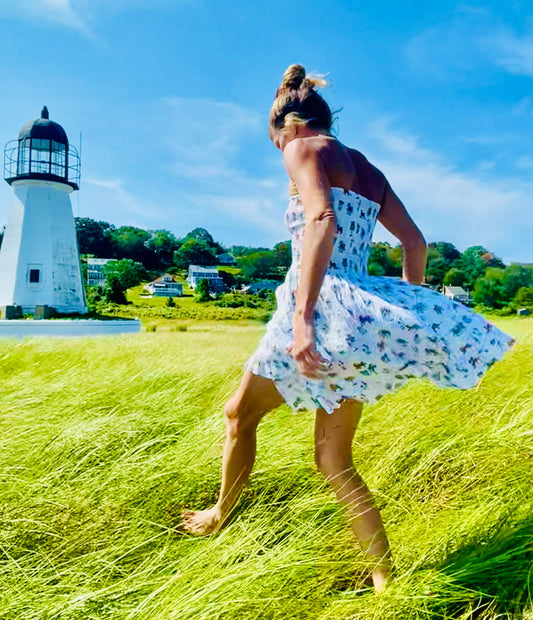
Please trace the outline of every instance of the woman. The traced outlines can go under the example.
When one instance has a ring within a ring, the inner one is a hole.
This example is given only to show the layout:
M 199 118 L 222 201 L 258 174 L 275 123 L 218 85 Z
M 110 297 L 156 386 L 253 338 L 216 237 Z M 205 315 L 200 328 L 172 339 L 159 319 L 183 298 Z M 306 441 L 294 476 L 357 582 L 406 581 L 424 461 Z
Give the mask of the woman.
M 383 591 L 391 571 L 390 551 L 382 520 L 368 489 L 352 464 L 352 440 L 361 415 L 363 402 L 371 402 L 404 384 L 411 377 L 427 377 L 439 385 L 466 388 L 473 386 L 486 369 L 510 347 L 512 339 L 463 306 L 419 285 L 423 283 L 426 249 L 424 238 L 385 178 L 361 153 L 342 144 L 331 134 L 332 112 L 314 87 L 325 85 L 320 78 L 307 77 L 302 65 L 291 65 L 285 72 L 270 113 L 270 137 L 281 152 L 291 183 L 286 223 L 292 236 L 293 260 L 285 281 L 276 292 L 278 307 L 256 352 L 249 360 L 239 388 L 225 406 L 226 430 L 220 496 L 215 506 L 206 511 L 184 513 L 184 527 L 193 533 L 208 534 L 224 526 L 249 476 L 255 459 L 256 428 L 263 414 L 286 401 L 294 410 L 316 408 L 315 441 L 316 464 L 346 508 L 352 529 L 371 565 L 374 590 Z M 404 250 L 403 280 L 367 276 L 367 265 L 376 218 L 399 240 Z

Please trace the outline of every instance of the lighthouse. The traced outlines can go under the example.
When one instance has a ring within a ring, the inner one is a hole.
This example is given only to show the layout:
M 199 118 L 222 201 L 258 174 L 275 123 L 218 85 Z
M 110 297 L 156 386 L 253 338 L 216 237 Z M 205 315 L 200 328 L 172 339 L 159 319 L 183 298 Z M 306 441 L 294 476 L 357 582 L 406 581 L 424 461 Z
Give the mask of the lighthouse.
M 0 306 L 21 306 L 24 312 L 34 312 L 37 306 L 49 306 L 59 313 L 72 314 L 85 314 L 87 310 L 81 273 L 78 247 L 70 196 L 72 192 L 79 189 L 80 169 L 80 159 L 77 151 L 69 142 L 65 130 L 57 123 L 49 119 L 48 109 L 44 107 L 39 118 L 24 125 L 19 133 L 18 139 L 7 143 L 4 153 L 4 179 L 13 189 L 12 202 L 0 252 Z

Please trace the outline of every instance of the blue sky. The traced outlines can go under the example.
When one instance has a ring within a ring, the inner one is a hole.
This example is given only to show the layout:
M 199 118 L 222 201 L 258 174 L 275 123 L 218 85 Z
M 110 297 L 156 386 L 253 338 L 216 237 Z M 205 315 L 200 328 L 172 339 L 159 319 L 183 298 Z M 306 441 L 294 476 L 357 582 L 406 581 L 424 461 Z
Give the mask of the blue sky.
M 38 117 L 43 104 L 48 106 L 51 118 L 62 124 L 77 147 L 82 134 L 82 184 L 72 201 L 75 215 L 152 229 L 165 228 L 180 237 L 196 226 L 206 227 L 222 244 L 269 246 L 288 237 L 283 227 L 287 182 L 279 154 L 267 138 L 267 117 L 274 93 L 285 66 L 296 61 L 310 70 L 329 74 L 330 85 L 322 94 L 339 113 L 336 128 L 340 139 L 358 149 L 382 169 L 429 241 L 448 240 L 462 250 L 473 244 L 482 244 L 506 261 L 533 262 L 533 6 L 530 1 L 438 2 L 342 0 L 270 2 L 191 0 L 0 0 L 1 62 L 0 141 L 14 140 L 25 121 Z M 0 188 L 0 226 L 6 223 L 12 190 L 4 182 Z M 390 240 L 386 231 L 379 227 L 374 238 Z

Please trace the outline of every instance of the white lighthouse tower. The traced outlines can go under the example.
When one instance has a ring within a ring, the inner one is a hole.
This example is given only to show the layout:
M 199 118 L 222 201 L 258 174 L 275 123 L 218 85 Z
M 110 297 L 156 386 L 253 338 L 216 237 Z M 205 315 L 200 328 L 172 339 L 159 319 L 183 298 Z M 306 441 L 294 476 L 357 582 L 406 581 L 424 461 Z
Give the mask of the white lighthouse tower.
M 48 306 L 60 313 L 74 314 L 87 312 L 81 273 L 78 247 L 70 197 L 71 192 L 79 189 L 80 161 L 77 150 L 69 144 L 66 133 L 59 123 L 49 120 L 48 109 L 44 107 L 39 119 L 29 122 L 22 127 L 18 139 L 6 144 L 4 155 L 4 178 L 14 189 L 12 203 L 0 253 L 0 306 L 21 306 L 24 312 L 33 312 L 37 306 Z

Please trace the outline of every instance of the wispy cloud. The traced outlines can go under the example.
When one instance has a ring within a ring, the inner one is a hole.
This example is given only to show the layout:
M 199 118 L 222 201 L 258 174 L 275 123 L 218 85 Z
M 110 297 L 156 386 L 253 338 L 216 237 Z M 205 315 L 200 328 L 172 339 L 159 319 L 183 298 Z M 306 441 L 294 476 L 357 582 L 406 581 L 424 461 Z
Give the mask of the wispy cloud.
M 533 117 L 533 96 L 527 96 L 523 98 L 514 106 L 512 111 L 514 115 L 519 116 L 526 116 Z
M 523 35 L 519 35 L 508 28 L 503 27 L 490 35 L 490 40 L 486 42 L 487 48 L 490 48 L 494 62 L 508 71 L 512 74 L 533 77 L 533 31 Z
M 72 0 L 18 0 L 14 2 L 10 0 L 0 0 L 0 13 L 6 16 L 22 19 L 35 19 L 44 20 L 76 31 L 89 38 L 94 39 L 95 35 L 74 7 Z
M 521 170 L 524 170 L 529 171 L 533 170 L 533 156 L 529 155 L 524 155 L 520 157 L 519 157 L 516 163 L 516 167 Z
M 159 200 L 154 198 L 150 200 L 126 189 L 124 179 L 112 179 L 88 177 L 84 181 L 83 205 L 90 205 L 90 217 L 99 220 L 109 220 L 111 215 L 116 216 L 110 219 L 117 221 L 116 215 L 120 214 L 119 225 L 134 221 L 149 228 L 154 228 L 164 224 L 166 214 L 164 207 Z M 80 216 L 89 216 L 84 209 L 80 212 Z
M 468 173 L 445 161 L 438 154 L 427 149 L 417 147 L 418 139 L 397 132 L 381 120 L 379 133 L 375 131 L 375 123 L 369 127 L 369 134 L 377 141 L 376 149 L 380 154 L 375 158 L 377 164 L 384 172 L 429 240 L 449 240 L 462 249 L 470 245 L 481 244 L 498 253 L 506 260 L 530 260 L 530 240 L 533 233 L 533 214 L 530 208 L 533 182 L 516 177 L 505 177 L 492 175 L 483 175 L 483 169 L 473 173 Z M 410 149 L 395 149 L 398 140 L 403 144 L 410 144 Z M 531 162 L 525 158 L 522 163 L 526 165 Z
M 491 65 L 502 68 L 508 72 L 517 75 L 533 76 L 533 30 L 520 33 L 504 22 L 495 14 L 488 9 L 461 4 L 450 18 L 417 35 L 408 43 L 406 53 L 413 67 L 435 77 L 455 81 L 478 79 L 480 67 Z
M 262 130 L 263 118 L 256 111 L 247 109 L 232 103 L 193 98 L 169 97 L 161 101 L 168 124 L 166 128 L 167 142 L 172 152 L 173 160 L 173 170 L 175 174 L 205 183 L 213 181 L 218 183 L 237 173 L 233 168 L 235 159 L 243 142 L 251 135 L 257 135 Z
M 38 20 L 55 24 L 59 26 L 73 30 L 96 42 L 98 38 L 91 25 L 101 15 L 136 10 L 140 8 L 146 9 L 159 10 L 166 7 L 172 8 L 173 4 L 172 0 L 0 0 L 0 15 L 18 19 Z M 191 0 L 181 0 L 186 2 Z
M 494 27 L 492 15 L 487 11 L 479 9 L 475 10 L 467 6 L 461 5 L 451 17 L 441 23 L 436 23 L 430 28 L 421 32 L 409 41 L 406 48 L 407 57 L 413 68 L 431 77 L 448 81 L 462 81 L 471 77 L 481 63 L 486 62 L 485 54 L 481 49 L 479 42 L 480 37 L 485 35 Z
M 391 120 L 386 117 L 380 117 L 370 122 L 367 127 L 367 131 L 368 135 L 379 143 L 388 153 L 422 162 L 435 161 L 437 157 L 431 150 L 421 147 L 419 137 L 397 131 L 391 131 L 390 126 Z
M 170 171 L 178 179 L 184 179 L 187 185 L 187 202 L 203 209 L 208 217 L 210 212 L 215 218 L 250 226 L 261 227 L 271 238 L 273 234 L 284 235 L 280 211 L 282 197 L 286 192 L 286 184 L 280 168 L 267 175 L 258 160 L 256 167 L 259 173 L 250 172 L 250 163 L 256 156 L 254 146 L 259 141 L 266 140 L 266 119 L 256 111 L 233 103 L 191 98 L 172 97 L 162 100 L 163 115 L 167 120 L 167 146 L 171 154 Z
M 121 110 L 120 127 L 129 128 L 127 141 L 121 148 L 135 153 L 135 158 L 113 179 L 104 172 L 113 162 L 96 158 L 95 164 L 102 164 L 102 171 L 93 173 L 85 182 L 82 203 L 87 206 L 85 215 L 117 224 L 129 223 L 147 228 L 164 227 L 181 236 L 196 226 L 206 227 L 221 243 L 230 244 L 272 245 L 288 236 L 282 221 L 287 192 L 287 181 L 279 157 L 272 163 L 273 146 L 264 160 L 257 154 L 263 151 L 267 140 L 266 119 L 256 111 L 233 103 L 194 98 L 169 97 Z M 158 163 L 157 177 L 143 174 L 155 157 Z

